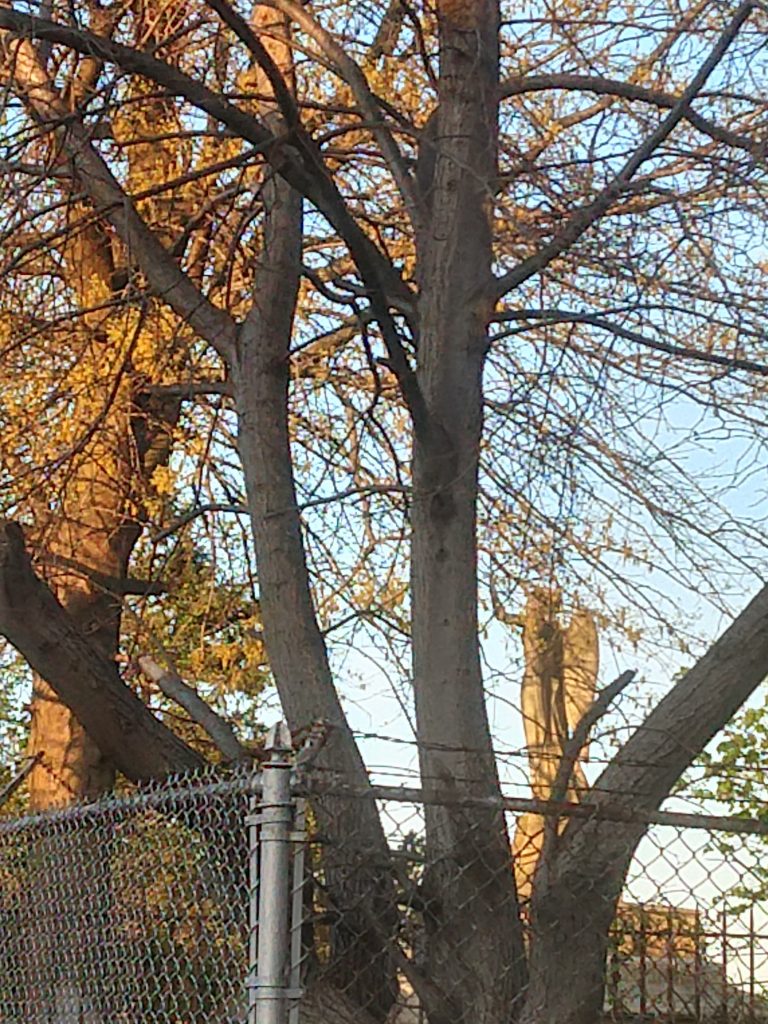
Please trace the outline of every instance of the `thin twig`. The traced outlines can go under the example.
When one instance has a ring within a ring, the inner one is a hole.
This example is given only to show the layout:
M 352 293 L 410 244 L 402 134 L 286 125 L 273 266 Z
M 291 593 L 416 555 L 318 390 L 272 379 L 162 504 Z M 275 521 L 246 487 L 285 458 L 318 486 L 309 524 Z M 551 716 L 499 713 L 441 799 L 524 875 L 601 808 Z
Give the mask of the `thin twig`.
M 165 539 L 198 517 L 208 513 L 228 513 L 242 515 L 248 513 L 248 508 L 245 504 L 239 503 L 235 504 L 229 503 L 210 502 L 193 508 L 182 514 L 166 526 L 155 532 L 152 536 L 153 542 L 157 543 Z
M 20 787 L 28 777 L 36 766 L 42 760 L 43 752 L 41 751 L 33 755 L 22 760 L 23 767 L 18 770 L 16 774 L 0 791 L 0 807 L 4 805 L 10 798 Z

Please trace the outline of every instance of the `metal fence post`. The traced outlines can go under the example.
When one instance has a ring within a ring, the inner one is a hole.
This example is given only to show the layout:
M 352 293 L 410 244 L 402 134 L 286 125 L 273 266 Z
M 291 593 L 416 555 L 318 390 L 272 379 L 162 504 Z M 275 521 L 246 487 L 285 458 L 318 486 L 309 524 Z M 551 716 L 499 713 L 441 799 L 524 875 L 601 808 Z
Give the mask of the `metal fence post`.
M 290 956 L 290 935 L 289 914 L 291 882 L 291 853 L 293 810 L 291 791 L 291 737 L 287 726 L 281 722 L 270 730 L 265 748 L 268 758 L 262 765 L 262 797 L 256 808 L 258 815 L 249 817 L 250 853 L 250 924 L 248 1002 L 248 1024 L 287 1024 L 287 991 Z M 258 842 L 254 845 L 254 832 L 258 829 Z
M 291 837 L 294 843 L 291 925 L 291 949 L 289 981 L 291 1002 L 288 1017 L 289 1024 L 299 1024 L 300 1016 L 300 1003 L 303 993 L 301 988 L 303 956 L 302 944 L 304 921 L 305 860 L 307 836 L 305 831 L 306 825 L 306 800 L 296 798 L 295 809 L 294 830 Z

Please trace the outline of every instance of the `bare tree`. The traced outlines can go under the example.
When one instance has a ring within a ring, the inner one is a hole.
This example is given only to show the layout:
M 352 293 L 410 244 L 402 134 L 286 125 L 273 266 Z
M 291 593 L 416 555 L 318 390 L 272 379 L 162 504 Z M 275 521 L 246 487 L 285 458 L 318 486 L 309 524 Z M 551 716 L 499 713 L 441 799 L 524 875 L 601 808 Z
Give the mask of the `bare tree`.
M 365 791 L 367 771 L 343 709 L 318 611 L 326 589 L 355 590 L 344 550 L 308 545 L 298 496 L 304 448 L 328 473 L 307 506 L 333 502 L 336 456 L 362 422 L 379 440 L 351 447 L 342 494 L 365 502 L 373 485 L 409 497 L 408 601 L 403 603 L 410 637 L 416 733 L 423 785 L 479 802 L 429 807 L 426 819 L 428 928 L 422 990 L 432 1021 L 592 1023 L 600 1013 L 608 929 L 640 827 L 575 820 L 553 836 L 542 857 L 531 905 L 533 939 L 526 953 L 502 813 L 492 807 L 500 791 L 479 654 L 479 585 L 489 529 L 514 534 L 509 553 L 520 567 L 537 533 L 561 536 L 556 557 L 587 561 L 595 579 L 616 573 L 603 545 L 588 540 L 600 494 L 619 493 L 610 516 L 646 516 L 696 563 L 696 539 L 706 536 L 716 502 L 688 473 L 669 483 L 654 463 L 664 441 L 626 443 L 624 425 L 672 385 L 752 426 L 746 408 L 768 370 L 761 358 L 763 304 L 736 224 L 730 244 L 717 245 L 735 205 L 747 219 L 761 203 L 760 99 L 739 92 L 747 49 L 759 46 L 762 11 L 749 1 L 724 16 L 702 2 L 684 14 L 659 7 L 663 27 L 632 51 L 625 81 L 607 73 L 633 29 L 632 14 L 604 28 L 582 10 L 538 27 L 547 73 L 537 71 L 537 47 L 514 34 L 514 12 L 490 0 L 440 0 L 434 8 L 414 9 L 381 61 L 403 60 L 409 80 L 400 104 L 380 95 L 363 38 L 361 59 L 310 5 L 271 0 L 246 19 L 225 0 L 209 0 L 208 7 L 180 12 L 170 37 L 189 32 L 195 57 L 146 46 L 132 23 L 110 33 L 76 24 L 65 11 L 48 20 L 0 7 L 6 85 L 30 125 L 49 136 L 90 206 L 119 239 L 146 292 L 162 299 L 196 342 L 208 345 L 222 362 L 237 417 L 237 441 L 255 547 L 265 646 L 280 698 L 292 727 L 321 718 L 335 726 L 322 763 Z M 145 217 L 142 193 L 101 138 L 105 110 L 72 109 L 34 42 L 101 61 L 105 109 L 129 82 L 140 82 L 184 110 L 179 138 L 202 123 L 258 162 L 258 184 L 233 189 L 243 207 L 239 230 L 214 275 L 193 272 L 186 224 L 167 237 Z M 762 590 L 711 650 L 662 700 L 589 792 L 590 801 L 651 809 L 661 804 L 684 769 L 756 687 L 768 669 L 768 594 Z M 355 838 L 355 856 L 371 867 L 354 883 L 331 861 L 329 881 L 341 908 L 359 907 L 357 949 L 340 928 L 337 985 L 382 1021 L 395 991 L 387 937 L 392 908 L 384 835 L 371 798 L 354 806 L 322 802 L 324 827 Z M 88 713 L 69 658 L 53 664 L 33 618 L 18 627 L 19 601 L 5 584 L 0 628 L 77 716 L 100 749 L 116 753 L 112 715 Z M 124 743 L 118 767 L 135 778 L 190 761 L 140 704 L 121 695 L 142 744 Z M 328 410 L 305 430 L 292 397 L 303 388 L 326 388 Z M 687 82 L 673 89 L 669 71 L 679 43 L 694 50 Z M 237 249 L 250 272 L 233 292 L 222 286 Z M 327 421 L 354 413 L 343 443 L 327 442 Z M 316 62 L 322 88 L 289 59 L 292 46 Z M 571 515 L 564 503 L 580 489 L 592 498 L 591 514 Z M 559 462 L 556 487 L 537 501 L 552 451 Z M 61 626 L 60 636 L 83 659 L 90 639 Z M 312 307 L 300 306 L 304 278 L 323 313 L 312 335 Z M 110 701 L 124 683 L 103 665 Z M 392 470 L 389 480 L 365 471 L 379 458 Z M 358 361 L 333 362 L 353 338 Z M 493 936 L 493 942 L 465 944 L 467 934 Z M 692 109 L 707 88 L 707 114 Z M 434 100 L 427 120 L 421 105 L 425 92 Z M 513 346 L 528 335 L 535 341 L 522 353 Z M 712 530 L 712 551 L 728 545 Z M 322 569 L 333 560 L 338 586 Z M 560 443 L 544 450 L 554 427 Z M 386 403 L 389 430 L 377 418 Z

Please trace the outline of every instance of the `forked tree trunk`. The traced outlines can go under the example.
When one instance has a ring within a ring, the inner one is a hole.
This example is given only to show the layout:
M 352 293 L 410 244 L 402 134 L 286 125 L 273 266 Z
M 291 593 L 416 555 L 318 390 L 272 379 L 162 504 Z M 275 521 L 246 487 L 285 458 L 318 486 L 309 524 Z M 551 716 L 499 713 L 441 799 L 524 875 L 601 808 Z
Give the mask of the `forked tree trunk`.
M 570 820 L 539 870 L 532 898 L 532 938 L 529 967 L 530 980 L 521 1024 L 595 1024 L 602 1012 L 605 987 L 605 958 L 609 931 L 627 871 L 646 826 L 600 821 L 598 817 L 587 820 Z M 681 775 L 768 674 L 768 587 L 764 587 L 734 622 L 649 715 L 606 768 L 589 793 L 589 802 L 640 811 L 657 809 Z
M 475 505 L 482 418 L 481 386 L 490 307 L 491 241 L 489 208 L 496 186 L 498 5 L 488 0 L 439 0 L 440 100 L 434 134 L 436 161 L 428 186 L 431 219 L 419 237 L 420 313 L 419 383 L 423 399 L 414 447 L 413 588 L 414 680 L 423 783 L 451 787 L 456 794 L 496 794 L 497 788 L 477 647 Z M 28 45 L 35 32 L 94 53 L 94 41 L 65 26 L 39 28 L 34 20 L 0 9 L 2 24 L 21 33 L 11 46 L 17 90 L 41 120 L 68 122 L 59 135 L 94 202 L 102 203 L 155 289 L 219 352 L 232 357 L 243 460 L 258 558 L 267 646 L 282 700 L 294 726 L 322 716 L 338 726 L 327 761 L 353 779 L 364 778 L 362 764 L 336 695 L 313 609 L 292 477 L 286 412 L 288 340 L 298 275 L 295 197 L 277 184 L 267 202 L 266 259 L 257 278 L 254 310 L 242 329 L 201 294 L 157 242 L 48 84 Z M 453 1004 L 450 1021 L 506 1024 L 518 1010 L 524 978 L 515 889 L 501 816 L 444 808 L 427 816 L 430 978 Z M 623 876 L 643 829 L 602 825 L 595 820 L 572 822 L 556 838 L 533 893 L 530 978 L 522 1020 L 527 1024 L 596 1024 L 602 1010 L 604 945 Z M 768 665 L 768 597 L 764 591 L 711 651 L 654 711 L 605 772 L 592 797 L 640 807 L 657 806 L 694 757 L 762 680 Z M 375 276 L 397 287 L 397 275 L 343 205 L 315 151 L 308 157 L 289 145 L 270 147 L 267 158 L 344 233 L 367 287 Z M 700 75 L 664 122 L 594 203 L 577 211 L 552 243 L 505 278 L 505 287 L 528 279 L 571 246 L 607 210 L 645 160 L 682 118 L 703 79 Z M 181 93 L 254 144 L 268 142 L 265 128 L 146 54 L 102 47 L 126 70 L 142 71 L 171 93 Z M 384 841 L 372 802 L 361 801 L 353 814 L 335 803 L 322 805 L 332 839 L 355 855 L 385 856 Z M 386 1011 L 387 974 L 378 958 L 385 948 L 373 927 L 359 947 L 372 972 L 361 974 L 356 1002 L 370 1002 L 379 1021 Z M 342 946 L 342 974 L 352 980 L 355 950 Z M 743 4 L 728 30 L 731 39 L 752 9 Z M 157 755 L 166 738 L 153 731 L 149 745 Z M 330 861 L 332 877 L 342 880 L 341 865 Z M 280 206 L 292 212 L 278 231 Z M 68 691 L 74 704 L 83 697 L 76 686 Z M 342 904 L 349 889 L 334 885 Z
M 538 880 L 533 892 L 532 935 L 529 970 L 529 985 L 520 1024 L 596 1024 L 601 1018 L 605 987 L 605 967 L 608 938 L 631 855 L 639 838 L 626 835 L 621 853 L 616 860 L 590 855 L 581 862 L 569 859 L 557 868 L 556 876 L 547 883 L 546 892 L 537 892 Z M 605 823 L 590 835 L 588 854 L 593 854 L 604 840 L 615 838 L 616 824 Z

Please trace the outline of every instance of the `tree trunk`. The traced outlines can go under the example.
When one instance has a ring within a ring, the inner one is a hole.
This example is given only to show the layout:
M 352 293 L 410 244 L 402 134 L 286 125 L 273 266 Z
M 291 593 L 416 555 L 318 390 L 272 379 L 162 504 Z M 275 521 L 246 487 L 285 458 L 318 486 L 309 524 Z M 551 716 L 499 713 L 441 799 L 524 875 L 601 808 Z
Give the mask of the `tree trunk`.
M 544 886 L 539 873 L 532 897 L 532 936 L 530 952 L 528 990 L 519 1024 L 595 1024 L 601 1019 L 605 982 L 605 964 L 609 930 L 614 918 L 625 874 L 637 841 L 626 837 L 626 843 L 617 861 L 595 856 L 581 863 L 569 859 Z M 605 823 L 594 829 L 590 840 L 597 845 L 616 833 L 615 825 Z
M 254 305 L 241 329 L 231 370 L 239 423 L 239 450 L 244 472 L 256 552 L 263 631 L 268 659 L 288 722 L 293 731 L 321 720 L 331 725 L 331 736 L 318 761 L 355 785 L 368 785 L 367 773 L 336 691 L 312 598 L 293 474 L 288 417 L 290 341 L 301 270 L 302 244 L 302 198 L 270 170 L 262 192 L 265 211 L 263 247 L 254 283 Z M 386 944 L 374 922 L 386 929 L 394 924 L 386 841 L 373 800 L 323 798 L 314 805 L 320 831 L 331 839 L 323 851 L 323 871 L 328 892 L 339 918 L 332 932 L 333 978 L 342 990 L 377 1021 L 384 1020 L 397 991 Z M 271 28 L 267 37 L 272 58 L 290 80 L 290 48 L 278 41 L 287 31 L 287 22 L 268 8 L 257 8 L 257 26 Z
M 310 986 L 301 1001 L 300 1020 L 301 1024 L 375 1024 L 377 1018 L 362 1010 L 359 1003 L 353 1001 L 339 989 L 320 983 Z
M 42 760 L 38 762 L 29 779 L 29 806 L 33 811 L 49 808 L 80 799 L 91 800 L 110 789 L 114 780 L 114 767 L 103 755 L 96 744 L 91 740 L 70 710 L 61 702 L 56 693 L 40 676 L 34 675 L 28 750 L 31 755 L 40 755 Z
M 239 442 L 254 536 L 265 647 L 286 718 L 293 732 L 318 720 L 328 723 L 332 732 L 319 762 L 347 781 L 367 785 L 365 768 L 337 695 L 312 600 L 292 470 L 288 421 L 289 344 L 291 319 L 275 315 L 281 307 L 293 309 L 297 279 L 294 264 L 281 265 L 276 248 L 291 241 L 287 230 L 276 237 L 269 231 L 270 269 L 260 268 L 259 313 L 244 326 L 232 375 L 239 418 Z M 334 932 L 334 972 L 340 987 L 378 1020 L 383 1020 L 395 995 L 390 966 L 380 938 L 358 911 L 360 900 L 371 904 L 380 920 L 388 917 L 379 905 L 386 896 L 377 890 L 386 889 L 386 843 L 373 801 L 324 798 L 315 805 L 320 831 L 331 838 L 322 856 L 330 892 L 340 916 Z M 270 185 L 292 212 L 300 213 L 301 199 L 287 186 L 273 181 Z M 285 255 L 294 260 L 300 251 L 297 247 Z M 278 292 L 279 300 L 269 301 Z
M 431 217 L 421 240 L 421 327 L 418 380 L 428 411 L 428 426 L 415 430 L 412 529 L 412 606 L 415 703 L 423 784 L 465 794 L 489 796 L 499 791 L 486 708 L 478 644 L 476 520 L 479 451 L 482 428 L 482 377 L 487 347 L 487 325 L 491 310 L 483 297 L 490 280 L 492 258 L 489 199 L 496 170 L 498 8 L 488 0 L 438 4 L 440 35 L 440 93 L 434 137 L 436 159 L 429 197 Z M 428 872 L 426 879 L 429 975 L 453 1007 L 454 1021 L 498 1024 L 509 1019 L 524 979 L 523 945 L 507 836 L 502 815 L 430 806 L 426 814 Z

